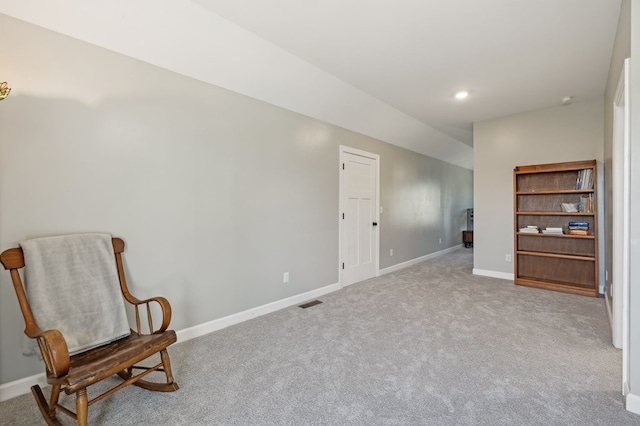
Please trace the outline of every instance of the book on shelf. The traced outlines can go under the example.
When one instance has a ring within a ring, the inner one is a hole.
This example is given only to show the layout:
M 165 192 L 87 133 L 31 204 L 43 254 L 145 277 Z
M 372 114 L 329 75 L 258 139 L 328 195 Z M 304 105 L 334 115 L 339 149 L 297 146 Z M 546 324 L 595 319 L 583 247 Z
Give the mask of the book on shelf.
M 563 234 L 563 230 L 562 228 L 554 227 L 548 227 L 545 229 L 541 231 L 545 234 Z
M 589 233 L 588 229 L 569 229 L 568 232 L 569 235 L 589 235 Z
M 579 171 L 576 183 L 576 190 L 584 190 L 593 189 L 593 169 L 584 169 Z
M 589 223 L 587 222 L 573 221 L 571 221 L 567 224 L 571 227 L 574 226 L 578 226 L 589 227 Z
M 587 231 L 588 233 L 589 227 L 589 223 L 587 222 L 569 222 L 568 227 L 569 230 L 576 230 Z
M 524 227 L 519 229 L 519 232 L 524 233 L 539 233 L 539 231 L 538 227 Z
M 578 206 L 578 211 L 584 213 L 593 213 L 593 194 L 590 194 L 586 195 L 580 196 L 580 202 Z

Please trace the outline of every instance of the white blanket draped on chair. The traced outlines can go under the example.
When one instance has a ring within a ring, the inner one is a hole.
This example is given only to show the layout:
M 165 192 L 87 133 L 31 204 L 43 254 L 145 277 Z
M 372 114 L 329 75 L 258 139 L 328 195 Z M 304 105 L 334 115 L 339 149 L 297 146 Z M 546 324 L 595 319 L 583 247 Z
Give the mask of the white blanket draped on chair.
M 37 323 L 44 330 L 56 328 L 64 335 L 71 355 L 111 342 L 130 334 L 130 329 L 121 292 L 111 237 L 107 234 L 74 234 L 28 240 L 20 243 L 25 257 L 25 282 L 27 297 Z M 25 355 L 36 353 L 35 340 L 24 348 Z

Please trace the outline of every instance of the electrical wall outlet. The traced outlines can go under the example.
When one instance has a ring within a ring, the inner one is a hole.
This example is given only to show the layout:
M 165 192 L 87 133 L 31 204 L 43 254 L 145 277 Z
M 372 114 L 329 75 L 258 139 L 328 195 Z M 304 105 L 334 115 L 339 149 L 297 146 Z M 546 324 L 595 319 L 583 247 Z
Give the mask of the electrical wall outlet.
M 283 275 L 283 283 L 288 283 L 289 281 L 289 272 L 285 272 Z
M 439 238 L 439 244 L 443 243 L 442 242 L 442 238 Z
M 505 256 L 505 260 L 508 262 L 511 262 L 512 260 L 512 256 L 510 254 L 506 254 Z
M 393 254 L 393 249 L 390 249 L 390 256 L 393 256 L 394 252 Z

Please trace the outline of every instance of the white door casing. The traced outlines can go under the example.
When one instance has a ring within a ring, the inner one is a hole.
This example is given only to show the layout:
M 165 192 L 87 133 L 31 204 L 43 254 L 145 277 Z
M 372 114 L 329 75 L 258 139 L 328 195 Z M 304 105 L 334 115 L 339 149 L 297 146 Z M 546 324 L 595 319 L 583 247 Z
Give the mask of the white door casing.
M 378 220 L 379 204 L 379 155 L 355 149 L 341 146 L 340 157 L 340 260 L 339 265 L 341 286 L 345 286 L 378 276 L 379 266 L 378 250 L 379 244 Z
M 613 199 L 611 204 L 613 208 L 612 279 L 606 295 L 612 306 L 612 333 L 614 346 L 622 349 L 623 367 L 622 376 L 622 391 L 625 396 L 628 392 L 629 386 L 629 293 L 630 243 L 629 239 L 630 221 L 630 123 L 629 96 L 629 59 L 625 59 L 614 100 L 613 146 L 612 165 Z

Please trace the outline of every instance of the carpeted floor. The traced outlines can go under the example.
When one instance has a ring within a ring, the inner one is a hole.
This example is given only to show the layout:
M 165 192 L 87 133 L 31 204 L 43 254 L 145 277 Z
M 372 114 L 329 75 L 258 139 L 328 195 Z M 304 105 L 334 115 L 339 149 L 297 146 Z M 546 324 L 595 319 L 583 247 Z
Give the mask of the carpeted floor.
M 119 425 L 153 424 L 162 425 L 623 425 L 640 424 L 640 417 L 625 411 L 621 391 L 621 352 L 613 348 L 603 300 L 514 286 L 511 282 L 472 275 L 472 250 L 463 249 L 388 275 L 357 284 L 320 298 L 324 303 L 307 309 L 292 307 L 170 347 L 174 374 L 181 388 L 173 394 L 152 393 L 132 386 L 89 408 L 90 424 Z M 4 425 L 44 424 L 30 394 L 0 404 L 0 423 Z M 64 424 L 74 424 L 62 414 Z

